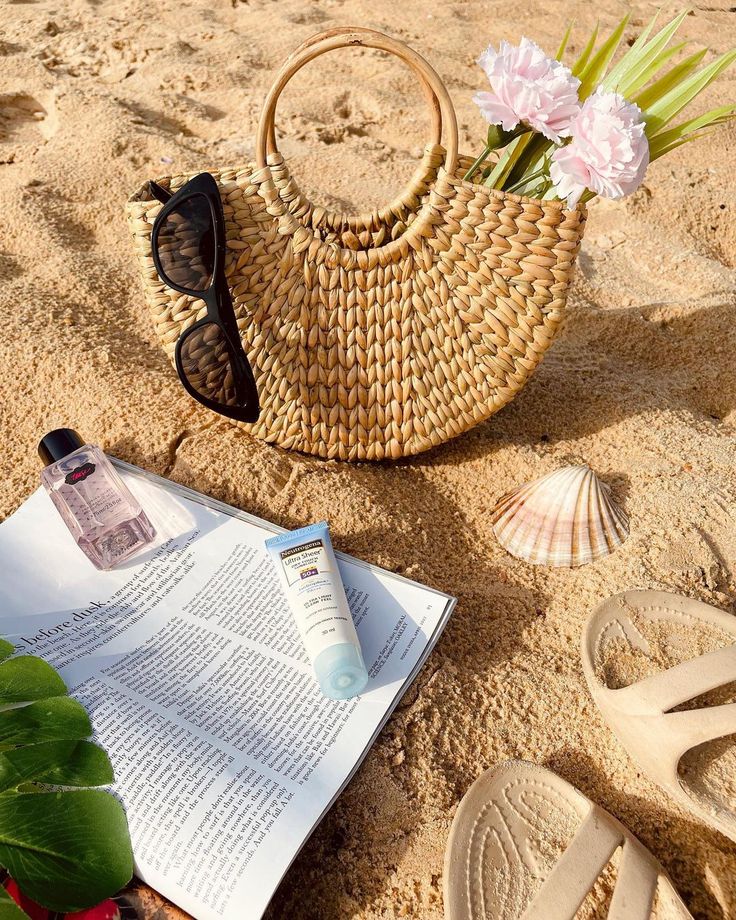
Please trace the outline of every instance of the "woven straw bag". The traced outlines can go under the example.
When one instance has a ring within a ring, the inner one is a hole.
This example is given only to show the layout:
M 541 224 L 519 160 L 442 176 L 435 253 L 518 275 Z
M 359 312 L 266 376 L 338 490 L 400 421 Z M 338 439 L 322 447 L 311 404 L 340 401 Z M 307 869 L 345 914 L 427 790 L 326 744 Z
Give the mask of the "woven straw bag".
M 492 415 L 515 396 L 537 366 L 560 325 L 586 217 L 585 208 L 567 209 L 559 202 L 532 200 L 462 180 L 473 158 L 457 155 L 457 120 L 448 92 L 434 69 L 415 51 L 381 33 L 362 29 L 341 29 L 319 34 L 298 48 L 285 62 L 266 98 L 257 133 L 255 164 L 212 172 L 221 188 L 228 244 L 227 274 L 242 340 L 255 374 L 263 410 L 256 424 L 241 426 L 269 443 L 329 458 L 353 460 L 396 458 L 424 451 L 462 433 Z M 410 65 L 422 83 L 432 114 L 432 139 L 407 190 L 386 207 L 358 217 L 332 213 L 306 200 L 275 147 L 274 118 L 277 101 L 289 79 L 307 62 L 329 50 L 355 45 L 390 51 Z M 205 314 L 204 303 L 170 290 L 157 276 L 151 254 L 151 228 L 161 206 L 144 187 L 128 201 L 127 213 L 156 330 L 171 359 L 180 333 Z M 192 177 L 183 175 L 157 180 L 174 191 Z M 444 127 L 447 149 L 440 145 Z

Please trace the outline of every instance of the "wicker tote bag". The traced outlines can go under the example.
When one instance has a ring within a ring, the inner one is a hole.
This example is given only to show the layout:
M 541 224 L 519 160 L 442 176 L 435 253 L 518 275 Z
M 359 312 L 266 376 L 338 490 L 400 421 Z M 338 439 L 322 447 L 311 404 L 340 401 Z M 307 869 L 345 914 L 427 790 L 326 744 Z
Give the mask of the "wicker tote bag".
M 299 47 L 285 62 L 266 98 L 257 132 L 255 164 L 212 172 L 220 188 L 225 217 L 228 252 L 226 271 L 241 337 L 256 378 L 262 409 L 257 423 L 241 426 L 269 443 L 323 457 L 356 460 L 394 459 L 424 451 L 460 434 L 492 415 L 515 396 L 535 369 L 559 327 L 586 218 L 585 208 L 566 209 L 561 202 L 532 200 L 463 180 L 473 158 L 459 155 L 456 117 L 448 92 L 434 69 L 408 46 L 379 32 L 351 27 L 322 33 Z M 411 66 L 424 88 L 432 116 L 432 135 L 419 167 L 405 191 L 387 206 L 359 216 L 345 216 L 314 205 L 302 194 L 276 147 L 274 120 L 277 101 L 288 81 L 303 65 L 327 51 L 358 45 L 390 52 Z M 172 360 L 177 337 L 204 314 L 204 304 L 168 288 L 157 276 L 151 254 L 151 229 L 161 206 L 145 186 L 128 201 L 127 214 L 141 268 L 146 296 L 160 341 Z M 181 175 L 156 180 L 174 192 L 192 177 Z

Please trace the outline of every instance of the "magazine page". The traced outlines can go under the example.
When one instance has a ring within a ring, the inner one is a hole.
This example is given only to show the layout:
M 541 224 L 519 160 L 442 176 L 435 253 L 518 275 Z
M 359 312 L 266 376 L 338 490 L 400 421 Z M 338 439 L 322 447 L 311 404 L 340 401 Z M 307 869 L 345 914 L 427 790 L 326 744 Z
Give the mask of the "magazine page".
M 218 503 L 127 468 L 126 479 L 157 527 L 157 543 L 148 552 L 109 572 L 98 572 L 77 548 L 46 494 L 40 490 L 0 527 L 0 631 L 20 652 L 38 654 L 59 668 L 71 691 L 89 710 L 97 738 L 110 755 L 116 773 L 115 791 L 126 805 L 139 877 L 200 920 L 259 918 L 291 861 L 356 767 L 444 627 L 455 601 L 447 596 L 341 555 L 338 561 L 371 680 L 361 697 L 338 703 L 322 696 L 263 543 L 275 528 L 246 515 L 232 516 Z

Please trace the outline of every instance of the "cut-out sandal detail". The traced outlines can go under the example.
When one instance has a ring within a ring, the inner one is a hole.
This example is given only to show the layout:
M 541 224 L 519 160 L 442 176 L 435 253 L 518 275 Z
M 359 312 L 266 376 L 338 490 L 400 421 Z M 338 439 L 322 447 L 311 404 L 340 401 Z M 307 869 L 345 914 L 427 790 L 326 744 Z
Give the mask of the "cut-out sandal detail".
M 672 712 L 677 707 L 736 680 L 736 617 L 701 602 L 665 592 L 636 590 L 616 595 L 600 605 L 587 622 L 582 639 L 582 662 L 590 691 L 604 718 L 632 758 L 650 778 L 694 815 L 736 841 L 736 815 L 712 794 L 697 791 L 681 776 L 678 767 L 684 754 L 700 745 L 736 733 L 736 702 Z M 636 624 L 652 623 L 655 628 L 684 626 L 713 628 L 732 642 L 617 689 L 605 686 L 595 666 L 602 656 L 604 642 L 619 639 L 640 652 L 647 653 L 648 640 Z
M 484 773 L 465 795 L 454 818 L 445 854 L 444 893 L 446 920 L 572 920 L 619 850 L 616 874 L 607 914 L 608 920 L 650 920 L 658 884 L 666 891 L 670 909 L 668 916 L 684 920 L 691 917 L 659 862 L 622 824 L 570 784 L 547 769 L 521 761 L 510 761 Z

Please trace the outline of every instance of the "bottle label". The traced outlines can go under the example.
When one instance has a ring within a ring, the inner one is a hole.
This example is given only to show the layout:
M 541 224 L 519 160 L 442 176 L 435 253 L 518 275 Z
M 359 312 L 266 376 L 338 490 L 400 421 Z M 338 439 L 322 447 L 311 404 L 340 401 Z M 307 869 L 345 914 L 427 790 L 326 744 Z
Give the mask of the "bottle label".
M 85 480 L 95 472 L 96 466 L 92 462 L 87 462 L 72 470 L 66 474 L 64 482 L 69 485 L 74 485 Z
M 286 588 L 289 601 L 307 651 L 312 661 L 326 648 L 335 644 L 349 643 L 360 646 L 334 557 L 328 550 L 323 539 L 317 538 L 277 552 L 281 565 L 282 582 Z

